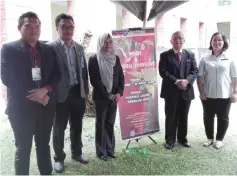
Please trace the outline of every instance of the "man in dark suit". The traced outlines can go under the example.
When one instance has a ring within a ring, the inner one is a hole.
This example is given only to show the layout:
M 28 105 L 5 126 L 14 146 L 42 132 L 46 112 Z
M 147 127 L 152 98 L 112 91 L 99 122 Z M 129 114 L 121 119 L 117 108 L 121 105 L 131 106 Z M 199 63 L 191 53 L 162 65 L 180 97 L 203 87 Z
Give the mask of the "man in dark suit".
M 55 18 L 56 27 L 59 37 L 58 39 L 48 44 L 54 48 L 54 49 L 57 54 L 57 60 L 61 70 L 62 78 L 60 82 L 56 88 L 56 97 L 57 101 L 56 110 L 56 116 L 53 129 L 53 145 L 55 153 L 54 157 L 55 161 L 54 168 L 57 173 L 62 173 L 64 170 L 64 162 L 66 155 L 64 151 L 64 133 L 67 126 L 68 120 L 70 124 L 71 155 L 72 159 L 79 162 L 83 164 L 88 164 L 88 158 L 82 154 L 82 121 L 84 114 L 88 95 L 89 91 L 88 82 L 88 74 L 86 61 L 84 53 L 83 46 L 79 44 L 72 39 L 74 31 L 74 21 L 71 15 L 61 14 Z
M 163 78 L 161 92 L 161 98 L 165 98 L 165 113 L 166 117 L 165 124 L 165 138 L 166 142 L 165 147 L 168 149 L 172 149 L 176 141 L 176 132 L 178 141 L 182 146 L 187 147 L 192 147 L 188 142 L 187 137 L 188 115 L 191 101 L 194 97 L 193 83 L 197 77 L 198 71 L 195 59 L 194 54 L 182 48 L 185 41 L 183 33 L 179 31 L 172 34 L 171 43 L 173 48 L 160 54 L 159 72 L 161 77 Z
M 6 112 L 8 115 L 10 123 L 14 133 L 16 150 L 15 157 L 15 174 L 20 175 L 29 175 L 30 156 L 33 136 L 35 141 L 38 166 L 41 175 L 50 175 L 52 171 L 52 167 L 49 142 L 50 140 L 50 135 L 53 124 L 56 104 L 55 96 L 53 91 L 60 78 L 60 73 L 58 68 L 54 51 L 51 47 L 38 41 L 40 34 L 40 21 L 36 13 L 28 12 L 21 15 L 18 22 L 18 29 L 21 34 L 21 39 L 4 45 L 2 46 L 1 55 L 1 78 L 3 83 L 7 88 L 7 97 L 8 99 Z

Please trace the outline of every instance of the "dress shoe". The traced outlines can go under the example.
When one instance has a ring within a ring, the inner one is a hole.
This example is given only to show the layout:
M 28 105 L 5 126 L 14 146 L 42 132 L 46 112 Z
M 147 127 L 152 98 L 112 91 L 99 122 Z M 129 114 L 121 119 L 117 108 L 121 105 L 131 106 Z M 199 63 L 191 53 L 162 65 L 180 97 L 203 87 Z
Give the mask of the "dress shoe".
M 187 142 L 180 142 L 178 143 L 184 147 L 189 148 L 192 146 Z
M 108 153 L 108 156 L 112 158 L 117 158 L 117 156 L 113 153 Z
M 104 161 L 107 161 L 107 157 L 105 156 L 97 156 L 98 158 Z
M 165 146 L 165 148 L 170 150 L 174 148 L 174 144 L 170 144 L 166 143 Z
M 82 155 L 78 156 L 72 156 L 72 159 L 79 162 L 83 164 L 88 164 L 89 162 L 88 158 L 86 156 Z
M 64 171 L 64 162 L 55 162 L 54 165 L 54 169 L 56 173 L 63 173 Z

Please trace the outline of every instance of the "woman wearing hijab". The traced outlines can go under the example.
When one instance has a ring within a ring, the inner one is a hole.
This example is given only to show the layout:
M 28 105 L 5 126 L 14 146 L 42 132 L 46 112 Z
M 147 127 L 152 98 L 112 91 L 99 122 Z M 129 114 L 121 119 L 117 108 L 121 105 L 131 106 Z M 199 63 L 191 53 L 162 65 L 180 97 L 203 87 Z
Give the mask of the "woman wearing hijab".
M 216 149 L 220 149 L 223 145 L 222 141 L 223 141 L 225 135 L 228 128 L 229 122 L 229 114 L 231 103 L 235 103 L 237 100 L 237 69 L 236 65 L 230 56 L 225 52 L 228 48 L 228 43 L 225 36 L 217 32 L 212 35 L 210 42 L 210 48 L 211 52 L 203 57 L 200 62 L 199 67 L 199 73 L 197 81 L 201 100 L 202 100 L 204 116 L 204 123 L 207 140 L 204 144 L 205 147 L 211 146 L 213 144 Z M 217 114 L 217 128 L 216 141 L 214 144 L 214 118 Z
M 124 86 L 124 76 L 119 57 L 115 55 L 112 38 L 110 34 L 106 33 L 98 37 L 97 49 L 97 53 L 89 58 L 89 64 L 88 62 L 90 81 L 93 88 L 93 99 L 95 103 L 96 111 L 96 138 L 95 136 L 96 144 L 96 151 L 97 157 L 107 162 L 107 157 L 116 158 L 114 153 L 115 147 L 114 126 L 116 115 L 117 108 L 117 104 L 123 94 Z

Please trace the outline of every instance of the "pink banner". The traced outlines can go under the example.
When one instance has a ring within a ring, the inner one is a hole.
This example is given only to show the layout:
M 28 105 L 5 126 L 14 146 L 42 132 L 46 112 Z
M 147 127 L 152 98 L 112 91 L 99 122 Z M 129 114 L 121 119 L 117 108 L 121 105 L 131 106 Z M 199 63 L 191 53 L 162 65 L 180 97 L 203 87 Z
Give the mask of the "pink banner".
M 150 29 L 144 29 L 137 31 L 121 30 L 112 32 L 116 49 L 116 53 L 120 58 L 121 65 L 122 65 L 125 77 L 125 86 L 124 95 L 120 101 L 119 104 L 120 124 L 122 140 L 129 139 L 151 134 L 159 131 L 158 106 L 158 96 L 157 73 L 157 63 L 155 50 L 154 33 L 154 28 Z

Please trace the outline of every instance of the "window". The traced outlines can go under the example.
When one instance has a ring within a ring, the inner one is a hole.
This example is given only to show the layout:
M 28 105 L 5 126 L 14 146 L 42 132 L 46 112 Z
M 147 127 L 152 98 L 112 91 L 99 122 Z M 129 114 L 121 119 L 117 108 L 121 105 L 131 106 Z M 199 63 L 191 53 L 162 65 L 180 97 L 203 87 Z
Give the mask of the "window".
M 232 4 L 231 0 L 218 0 L 218 5 L 221 6 L 227 6 Z
M 199 22 L 199 48 L 205 48 L 206 46 L 205 47 L 206 40 L 205 42 L 206 36 L 206 31 L 205 26 L 203 22 Z

